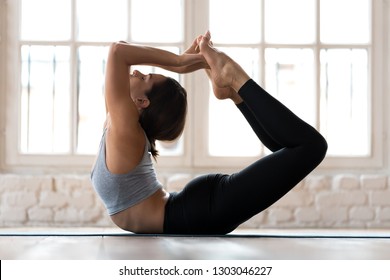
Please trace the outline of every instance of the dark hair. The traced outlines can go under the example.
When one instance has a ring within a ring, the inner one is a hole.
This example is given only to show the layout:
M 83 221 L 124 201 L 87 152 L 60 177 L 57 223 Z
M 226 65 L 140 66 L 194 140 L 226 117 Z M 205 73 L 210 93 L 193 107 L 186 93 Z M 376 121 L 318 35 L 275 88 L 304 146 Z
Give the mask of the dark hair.
M 140 115 L 139 121 L 147 136 L 151 145 L 151 154 L 156 159 L 158 152 L 155 143 L 156 140 L 165 141 L 172 141 L 178 138 L 183 133 L 186 118 L 187 108 L 187 94 L 185 89 L 175 80 L 167 76 L 167 79 L 163 82 L 154 84 L 152 88 L 146 95 L 150 102 L 149 106 L 142 111 Z

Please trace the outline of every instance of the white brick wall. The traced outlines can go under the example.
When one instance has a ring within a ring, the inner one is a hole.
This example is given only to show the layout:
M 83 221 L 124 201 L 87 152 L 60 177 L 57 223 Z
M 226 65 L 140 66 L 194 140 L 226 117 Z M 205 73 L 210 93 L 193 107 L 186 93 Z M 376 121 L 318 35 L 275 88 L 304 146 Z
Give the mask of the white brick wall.
M 288 194 L 268 209 L 257 215 L 242 225 L 243 228 L 390 228 L 390 178 L 385 175 L 352 175 L 347 174 L 334 176 L 310 176 L 298 185 Z M 114 226 L 106 213 L 103 205 L 91 186 L 89 175 L 27 176 L 8 174 L 0 174 L 0 227 L 31 226 Z M 160 181 L 166 186 L 169 191 L 179 191 L 193 176 L 187 174 L 165 175 L 159 177 Z
M 4 227 L 11 226 L 113 226 L 112 222 L 106 214 L 105 210 L 99 199 L 94 192 L 89 180 L 89 175 L 81 176 L 24 176 L 8 174 L 4 175 L 0 175 L 0 226 Z

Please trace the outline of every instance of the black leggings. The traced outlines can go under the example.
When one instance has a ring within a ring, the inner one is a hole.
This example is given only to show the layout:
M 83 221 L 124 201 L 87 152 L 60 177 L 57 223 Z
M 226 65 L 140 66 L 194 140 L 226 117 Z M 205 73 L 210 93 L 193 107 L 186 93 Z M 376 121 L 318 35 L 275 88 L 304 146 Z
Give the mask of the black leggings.
M 171 193 L 165 209 L 164 234 L 226 234 L 232 231 L 244 222 L 273 204 L 288 192 L 317 166 L 324 158 L 327 148 L 327 144 L 324 138 L 312 127 L 300 119 L 282 104 L 270 95 L 252 80 L 248 80 L 238 92 L 244 101 L 237 106 L 245 117 L 258 137 L 273 153 L 259 160 L 237 173 L 231 175 L 217 174 L 203 175 L 192 180 L 179 193 Z

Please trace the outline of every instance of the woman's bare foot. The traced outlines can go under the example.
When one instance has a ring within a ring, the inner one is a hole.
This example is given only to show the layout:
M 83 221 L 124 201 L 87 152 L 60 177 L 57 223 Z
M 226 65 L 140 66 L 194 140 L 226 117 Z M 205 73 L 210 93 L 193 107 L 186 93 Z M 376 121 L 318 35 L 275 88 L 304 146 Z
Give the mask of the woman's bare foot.
M 250 79 L 250 78 L 240 66 L 228 56 L 222 52 L 218 51 L 217 49 L 213 48 L 210 42 L 210 34 L 208 31 L 201 39 L 199 43 L 200 52 L 204 57 L 210 67 L 208 74 L 212 82 L 215 94 L 217 98 L 221 99 L 232 98 L 231 94 L 237 93 L 243 84 Z
M 212 84 L 214 95 L 219 99 L 226 99 L 230 98 L 235 104 L 238 104 L 242 102 L 243 101 L 242 99 L 234 89 L 230 87 L 220 87 L 216 86 L 211 77 L 211 70 L 209 69 L 205 69 L 208 76 Z

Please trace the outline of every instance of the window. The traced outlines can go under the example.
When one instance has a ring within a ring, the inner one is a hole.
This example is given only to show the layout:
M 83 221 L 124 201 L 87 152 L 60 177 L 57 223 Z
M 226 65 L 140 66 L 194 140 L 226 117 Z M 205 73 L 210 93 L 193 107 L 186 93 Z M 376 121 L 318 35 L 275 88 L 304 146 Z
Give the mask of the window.
M 375 114 L 372 110 L 372 79 L 374 59 L 372 25 L 372 2 L 368 0 L 317 0 L 266 0 L 262 1 L 242 0 L 239 5 L 235 2 L 228 2 L 221 0 L 209 0 L 210 28 L 214 33 L 213 43 L 238 61 L 248 73 L 270 93 L 285 104 L 295 113 L 320 131 L 328 141 L 328 162 L 333 159 L 332 166 L 344 163 L 352 164 L 367 163 L 375 157 L 373 148 L 375 144 L 372 135 L 377 127 L 371 125 Z M 202 164 L 214 163 L 213 159 L 218 161 L 218 165 L 230 165 L 225 157 L 240 157 L 239 162 L 245 157 L 264 155 L 268 152 L 257 140 L 234 106 L 216 100 L 210 91 L 208 116 L 205 121 L 209 126 L 207 147 L 199 161 Z
M 7 41 L 7 51 L 10 55 L 7 61 L 7 102 L 7 120 L 6 163 L 12 166 L 26 165 L 89 168 L 100 140 L 104 116 L 104 72 L 108 47 L 111 42 L 121 40 L 163 48 L 178 54 L 191 44 L 193 38 L 207 29 L 212 31 L 214 45 L 227 53 L 240 63 L 251 77 L 303 119 L 318 129 L 328 140 L 329 148 L 325 166 L 336 167 L 347 167 L 380 165 L 382 144 L 380 136 L 382 130 L 380 105 L 382 93 L 381 85 L 382 79 L 380 38 L 377 34 L 382 31 L 381 1 L 359 0 L 245 0 L 238 1 L 208 0 L 189 1 L 185 0 L 57 0 L 20 0 L 8 2 L 11 19 L 8 24 L 9 34 L 18 34 Z M 259 142 L 232 102 L 218 101 L 214 98 L 205 75 L 200 72 L 182 76 L 152 67 L 136 67 L 143 72 L 160 72 L 181 81 L 189 93 L 189 112 L 186 130 L 180 140 L 174 143 L 157 143 L 162 155 L 158 162 L 159 166 L 192 168 L 239 167 L 269 153 Z
M 21 152 L 25 154 L 94 154 L 97 148 L 94 139 L 98 139 L 104 119 L 104 105 L 103 98 L 105 62 L 108 50 L 108 44 L 119 39 L 142 43 L 150 42 L 176 45 L 182 43 L 183 39 L 181 29 L 174 26 L 183 26 L 180 18 L 173 17 L 164 21 L 158 11 L 165 7 L 170 9 L 173 14 L 182 14 L 182 0 L 172 0 L 162 4 L 162 2 L 150 3 L 138 0 L 104 1 L 79 0 L 75 1 L 62 0 L 57 3 L 47 0 L 32 1 L 24 0 L 20 3 L 22 8 L 21 27 L 21 56 L 22 66 L 21 127 L 20 132 Z M 145 8 L 153 4 L 162 6 L 153 13 L 146 12 Z M 144 24 L 144 21 L 160 20 L 163 24 L 157 26 Z M 162 30 L 174 30 L 164 36 Z M 178 52 L 179 47 L 170 47 L 173 52 Z M 71 71 L 75 71 L 76 75 L 70 75 Z M 110 20 L 100 20 L 107 17 Z
M 17 131 L 13 131 L 18 138 L 17 145 L 12 148 L 20 155 L 21 162 L 34 158 L 34 162 L 39 163 L 38 157 L 55 158 L 63 158 L 64 162 L 71 159 L 93 158 L 98 146 L 104 120 L 104 76 L 107 53 L 111 42 L 123 40 L 140 44 L 151 44 L 178 54 L 184 43 L 183 24 L 184 5 L 182 0 L 157 1 L 147 0 L 120 0 L 116 1 L 100 0 L 61 0 L 57 1 L 43 0 L 20 0 L 19 6 L 15 5 L 14 8 L 19 10 L 21 16 L 18 25 L 20 31 L 19 38 L 14 38 L 20 52 L 19 72 L 20 98 L 18 102 L 19 111 Z M 161 154 L 178 157 L 183 155 L 183 140 L 181 139 L 175 143 L 166 144 L 158 143 Z M 136 67 L 142 71 L 148 72 L 159 72 L 179 79 L 178 74 L 148 67 Z M 149 25 L 145 22 L 160 23 Z M 167 10 L 163 15 L 161 10 Z

